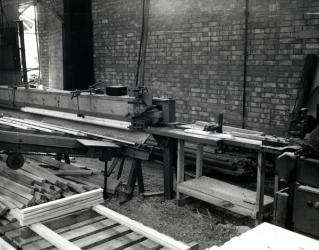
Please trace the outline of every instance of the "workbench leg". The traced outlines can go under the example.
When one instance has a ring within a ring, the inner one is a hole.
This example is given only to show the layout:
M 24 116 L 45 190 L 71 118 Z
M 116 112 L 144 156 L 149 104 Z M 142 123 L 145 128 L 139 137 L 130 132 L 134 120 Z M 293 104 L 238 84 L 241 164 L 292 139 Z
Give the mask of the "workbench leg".
M 162 146 L 163 154 L 163 162 L 164 166 L 163 170 L 164 180 L 164 198 L 167 199 L 173 199 L 174 197 L 174 189 L 173 185 L 174 181 L 174 175 L 176 164 L 176 154 L 177 149 L 176 144 L 176 140 L 167 138 L 166 140 L 167 140 L 164 146 Z
M 278 174 L 275 174 L 274 183 L 274 193 L 275 195 L 277 191 L 278 193 L 279 187 L 279 178 Z
M 104 176 L 104 185 L 103 196 L 104 200 L 108 198 L 107 191 L 107 180 L 108 176 L 107 178 L 108 166 L 108 161 L 105 161 Z
M 137 166 L 136 164 L 137 177 L 139 189 L 139 192 L 140 194 L 145 192 L 144 183 L 142 169 L 142 161 L 139 159 L 135 160 L 138 162 L 136 162 Z
M 176 197 L 178 201 L 181 197 L 180 198 L 180 194 L 178 191 L 178 184 L 182 183 L 184 180 L 184 144 L 185 144 L 184 140 L 180 140 L 179 138 L 178 142 L 177 157 L 177 178 Z
M 258 154 L 258 159 L 257 178 L 257 184 L 256 203 L 256 209 L 255 207 L 256 213 L 256 222 L 255 220 L 256 225 L 260 224 L 262 222 L 263 218 L 264 197 L 264 192 L 265 174 L 265 170 L 266 164 L 265 153 L 261 151 L 259 151 Z
M 203 168 L 203 146 L 202 144 L 198 144 L 197 148 L 196 163 L 196 178 L 198 178 L 202 176 Z

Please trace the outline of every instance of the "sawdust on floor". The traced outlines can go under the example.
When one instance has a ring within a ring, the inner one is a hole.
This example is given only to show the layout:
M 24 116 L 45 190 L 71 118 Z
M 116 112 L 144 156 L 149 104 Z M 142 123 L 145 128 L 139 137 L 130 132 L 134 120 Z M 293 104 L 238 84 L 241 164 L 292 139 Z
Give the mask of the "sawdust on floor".
M 117 195 L 110 198 L 105 203 L 106 206 L 116 211 L 158 231 L 186 243 L 195 242 L 199 243 L 200 249 L 204 249 L 216 245 L 221 245 L 229 240 L 238 234 L 238 221 L 230 220 L 221 212 L 212 210 L 206 215 L 198 211 L 201 211 L 191 206 L 186 206 L 180 207 L 176 205 L 174 200 L 166 200 L 162 197 L 150 197 L 144 198 L 138 194 L 137 186 L 136 188 L 133 199 L 121 205 L 118 204 L 122 197 L 121 192 Z M 148 162 L 143 164 L 143 173 L 145 189 L 146 192 L 154 192 L 163 191 L 163 180 L 162 165 Z M 78 163 L 92 167 L 93 165 L 97 168 L 102 168 L 104 163 L 87 159 L 77 159 Z M 122 179 L 123 183 L 127 183 L 128 169 L 124 169 Z M 120 191 L 125 188 L 122 184 Z

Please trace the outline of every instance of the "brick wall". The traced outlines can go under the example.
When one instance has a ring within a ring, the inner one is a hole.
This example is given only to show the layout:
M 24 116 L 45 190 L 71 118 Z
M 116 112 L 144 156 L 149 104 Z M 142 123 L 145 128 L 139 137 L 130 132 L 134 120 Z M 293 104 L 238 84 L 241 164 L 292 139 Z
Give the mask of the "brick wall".
M 175 98 L 177 102 L 177 118 L 181 121 L 210 120 L 217 116 L 219 112 L 224 112 L 225 123 L 240 126 L 242 122 L 243 93 L 244 31 L 244 14 L 245 0 L 151 0 L 149 44 L 147 52 L 146 71 L 146 83 L 155 95 Z M 311 53 L 319 53 L 319 39 L 295 39 L 295 33 L 301 30 L 312 29 L 319 29 L 319 17 L 303 15 L 308 11 L 319 11 L 319 1 L 312 0 L 250 0 L 248 57 L 246 103 L 246 121 L 247 128 L 260 130 L 277 134 L 281 134 L 286 130 L 288 113 L 292 107 L 298 88 L 305 55 Z M 94 37 L 95 45 L 95 72 L 96 80 L 108 84 L 124 84 L 132 86 L 134 82 L 141 24 L 141 0 L 93 0 Z
M 226 124 L 238 126 L 242 125 L 244 54 L 244 20 L 245 0 L 151 0 L 149 44 L 147 53 L 145 82 L 154 95 L 174 98 L 177 102 L 177 119 L 181 121 L 211 120 L 217 117 L 219 112 L 224 112 Z M 306 54 L 319 52 L 319 39 L 298 39 L 294 36 L 299 30 L 319 29 L 319 16 L 304 15 L 305 11 L 319 12 L 319 0 L 250 0 L 249 32 L 246 104 L 246 124 L 248 128 L 279 134 L 283 134 L 286 129 L 288 112 L 292 107 L 299 86 L 303 62 Z M 94 31 L 94 57 L 96 81 L 110 85 L 117 84 L 134 85 L 141 27 L 141 0 L 92 0 Z M 59 39 L 57 26 L 52 25 L 52 20 L 44 18 L 49 28 L 42 37 L 43 47 L 48 49 L 50 55 L 49 74 L 60 74 L 60 70 L 52 70 L 53 65 L 60 63 L 61 54 L 53 61 L 52 54 L 57 55 Z M 52 84 L 58 80 L 43 73 L 43 78 L 51 79 Z
M 319 16 L 315 16 L 305 15 L 306 12 L 318 12 L 319 8 L 319 1 L 311 0 L 294 0 L 266 1 L 256 0 L 252 2 L 249 29 L 249 46 L 247 106 L 248 117 L 247 120 L 247 125 L 252 128 L 269 131 L 286 131 L 287 117 L 293 105 L 300 82 L 301 72 L 306 54 L 318 54 L 319 50 L 319 39 L 297 39 L 296 35 L 299 31 L 316 29 L 319 30 Z
M 51 7 L 58 11 L 59 14 L 63 15 L 63 7 L 62 0 L 57 1 L 57 6 L 50 5 L 50 1 L 46 0 L 47 1 L 41 1 L 45 3 L 45 4 L 42 3 L 38 4 L 38 21 L 39 39 L 39 43 L 41 70 L 41 83 L 45 86 L 49 86 L 52 88 L 63 89 L 63 58 L 62 35 L 62 24 L 58 17 L 47 7 Z

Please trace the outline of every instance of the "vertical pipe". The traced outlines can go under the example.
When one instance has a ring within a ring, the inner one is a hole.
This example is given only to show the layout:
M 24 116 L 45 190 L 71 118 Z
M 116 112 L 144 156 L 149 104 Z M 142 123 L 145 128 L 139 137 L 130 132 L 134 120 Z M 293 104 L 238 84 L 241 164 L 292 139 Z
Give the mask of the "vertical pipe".
M 245 27 L 244 46 L 244 59 L 243 86 L 243 97 L 242 116 L 242 128 L 244 129 L 246 126 L 245 122 L 246 120 L 246 95 L 247 77 L 247 68 L 248 50 L 248 31 L 249 13 L 249 0 L 246 0 L 245 13 Z

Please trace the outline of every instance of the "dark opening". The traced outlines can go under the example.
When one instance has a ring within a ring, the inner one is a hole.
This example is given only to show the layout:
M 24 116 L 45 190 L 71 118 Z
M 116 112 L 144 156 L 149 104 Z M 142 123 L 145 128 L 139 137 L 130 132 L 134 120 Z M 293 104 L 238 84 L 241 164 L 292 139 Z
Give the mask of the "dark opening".
M 91 0 L 64 0 L 64 13 L 63 36 L 63 48 L 64 52 L 63 54 L 64 82 L 64 90 L 86 89 L 94 83 L 93 54 L 93 39 L 91 5 Z

